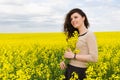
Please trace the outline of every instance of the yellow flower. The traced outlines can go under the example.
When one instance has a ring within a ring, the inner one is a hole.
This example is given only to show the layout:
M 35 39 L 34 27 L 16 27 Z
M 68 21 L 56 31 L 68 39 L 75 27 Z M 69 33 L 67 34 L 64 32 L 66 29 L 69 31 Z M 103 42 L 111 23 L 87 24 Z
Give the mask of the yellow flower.
M 74 52 L 74 54 L 76 54 L 80 53 L 80 50 L 78 49 L 77 48 Z
M 75 71 L 74 73 L 73 71 L 72 76 L 70 79 L 71 80 L 77 80 L 78 79 L 78 75 Z
M 67 46 L 67 47 L 71 49 L 71 51 L 74 51 L 76 47 L 76 45 L 78 38 L 78 32 L 76 31 L 75 30 L 72 37 L 68 39 Z

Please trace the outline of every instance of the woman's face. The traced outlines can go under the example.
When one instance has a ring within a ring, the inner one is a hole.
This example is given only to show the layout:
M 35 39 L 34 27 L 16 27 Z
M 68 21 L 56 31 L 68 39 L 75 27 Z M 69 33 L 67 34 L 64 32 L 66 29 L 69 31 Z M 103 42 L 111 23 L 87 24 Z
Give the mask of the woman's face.
M 77 13 L 73 13 L 70 18 L 71 19 L 71 23 L 73 27 L 78 29 L 79 28 L 84 24 L 84 21 L 85 17 L 82 17 L 79 13 L 75 12 Z

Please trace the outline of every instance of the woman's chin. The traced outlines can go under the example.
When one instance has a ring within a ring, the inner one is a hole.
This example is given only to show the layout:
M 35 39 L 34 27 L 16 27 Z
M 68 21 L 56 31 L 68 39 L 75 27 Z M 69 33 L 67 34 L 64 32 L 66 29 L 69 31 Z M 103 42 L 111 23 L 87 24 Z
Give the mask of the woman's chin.
M 77 29 L 79 27 L 75 26 L 73 27 Z

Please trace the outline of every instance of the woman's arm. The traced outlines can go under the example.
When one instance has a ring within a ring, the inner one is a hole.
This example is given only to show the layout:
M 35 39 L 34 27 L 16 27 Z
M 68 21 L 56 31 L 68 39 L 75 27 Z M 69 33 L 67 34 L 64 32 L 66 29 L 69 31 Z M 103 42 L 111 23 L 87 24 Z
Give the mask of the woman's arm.
M 87 42 L 89 54 L 83 55 L 77 55 L 76 53 L 75 59 L 85 62 L 97 62 L 98 56 L 98 50 L 95 36 L 94 35 L 91 31 L 87 36 Z M 65 58 L 74 58 L 74 54 L 71 52 L 66 52 L 64 55 Z

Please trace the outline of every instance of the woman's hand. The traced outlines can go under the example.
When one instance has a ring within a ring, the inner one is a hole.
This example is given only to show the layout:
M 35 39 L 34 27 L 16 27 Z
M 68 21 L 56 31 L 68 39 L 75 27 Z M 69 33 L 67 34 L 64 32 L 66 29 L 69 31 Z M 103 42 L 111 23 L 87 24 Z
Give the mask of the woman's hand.
M 64 55 L 64 58 L 73 59 L 74 57 L 74 53 L 73 55 L 72 51 L 66 51 Z
M 63 60 L 60 64 L 60 67 L 62 70 L 66 68 L 66 65 Z

